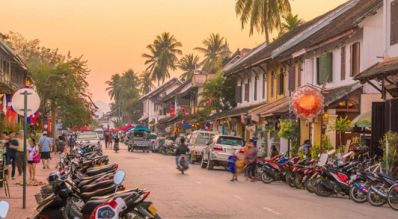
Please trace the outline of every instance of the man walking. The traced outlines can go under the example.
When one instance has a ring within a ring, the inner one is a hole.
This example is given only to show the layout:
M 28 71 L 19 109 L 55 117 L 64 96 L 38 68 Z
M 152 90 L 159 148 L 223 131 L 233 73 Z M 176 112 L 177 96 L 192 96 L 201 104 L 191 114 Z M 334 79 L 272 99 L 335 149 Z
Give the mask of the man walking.
M 25 169 L 25 165 L 26 165 L 24 161 L 25 156 L 23 142 L 22 144 L 23 134 L 17 132 L 16 137 L 12 142 L 17 148 L 17 153 L 16 158 L 18 173 L 20 177 Z
M 48 161 L 51 157 L 50 153 L 51 151 L 51 139 L 47 136 L 47 132 L 45 131 L 44 131 L 42 136 L 39 141 L 39 143 L 41 150 L 41 158 L 43 166 L 43 169 L 47 168 L 48 170 L 49 168 Z
M 15 131 L 14 133 L 13 131 L 9 136 L 8 142 L 7 142 L 9 150 L 9 161 L 11 165 L 11 176 L 13 181 L 15 178 L 16 161 L 17 153 L 17 146 L 19 145 L 14 145 L 18 143 L 18 142 L 14 140 L 16 135 Z

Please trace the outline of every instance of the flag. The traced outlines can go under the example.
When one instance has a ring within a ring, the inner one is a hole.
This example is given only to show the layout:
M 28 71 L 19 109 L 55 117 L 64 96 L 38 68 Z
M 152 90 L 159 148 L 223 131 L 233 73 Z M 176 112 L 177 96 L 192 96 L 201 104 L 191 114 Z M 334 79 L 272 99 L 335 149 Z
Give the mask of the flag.
M 5 112 L 6 122 L 10 123 L 8 124 L 13 124 L 15 123 L 15 119 L 17 115 L 17 113 L 12 109 L 11 102 L 11 98 L 13 97 L 9 96 L 6 96 L 6 114 Z

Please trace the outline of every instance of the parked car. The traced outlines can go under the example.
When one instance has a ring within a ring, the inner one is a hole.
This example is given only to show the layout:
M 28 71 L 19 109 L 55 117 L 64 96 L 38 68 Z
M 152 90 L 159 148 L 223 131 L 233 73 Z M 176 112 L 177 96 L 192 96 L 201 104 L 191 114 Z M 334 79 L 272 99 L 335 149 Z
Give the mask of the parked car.
M 151 139 L 150 141 L 149 136 L 150 131 L 148 128 L 142 127 L 143 128 L 139 127 L 133 129 L 129 132 L 127 137 L 128 139 L 128 151 L 132 152 L 132 151 L 136 150 L 140 150 L 144 152 L 149 152 L 151 143 Z
M 216 133 L 215 132 L 205 131 L 198 130 L 193 132 L 190 137 L 188 144 L 190 151 L 190 159 L 189 159 L 191 163 L 198 162 L 202 161 L 202 156 L 204 148 L 206 148 L 209 142 Z
M 97 133 L 92 131 L 88 131 L 86 132 L 82 132 L 78 133 L 76 141 L 77 144 L 99 144 L 97 143 L 101 140 L 100 139 Z
M 228 157 L 237 150 L 242 148 L 244 145 L 244 140 L 240 137 L 224 135 L 220 135 L 216 134 L 204 149 L 202 155 L 201 168 L 206 168 L 210 170 L 216 166 L 220 166 L 227 167 Z

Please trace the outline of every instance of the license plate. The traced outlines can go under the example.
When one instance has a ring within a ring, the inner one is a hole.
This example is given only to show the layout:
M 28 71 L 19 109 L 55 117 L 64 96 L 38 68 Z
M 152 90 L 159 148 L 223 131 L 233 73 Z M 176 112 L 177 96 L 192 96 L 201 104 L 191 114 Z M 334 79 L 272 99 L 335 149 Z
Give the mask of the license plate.
M 148 208 L 149 212 L 154 216 L 157 215 L 157 210 L 153 204 L 151 204 Z

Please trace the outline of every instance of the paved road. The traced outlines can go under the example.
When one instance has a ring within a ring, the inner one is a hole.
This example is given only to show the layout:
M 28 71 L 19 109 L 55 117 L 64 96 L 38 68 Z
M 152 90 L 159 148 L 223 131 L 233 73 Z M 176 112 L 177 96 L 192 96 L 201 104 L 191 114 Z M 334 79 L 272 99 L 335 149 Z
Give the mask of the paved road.
M 173 157 L 156 154 L 135 152 L 130 154 L 125 149 L 116 154 L 111 151 L 107 151 L 111 160 L 117 162 L 120 168 L 126 170 L 127 176 L 124 184 L 129 188 L 137 187 L 151 190 L 150 198 L 154 203 L 163 219 L 175 219 L 189 218 L 194 219 L 213 219 L 234 218 L 238 219 L 271 218 L 332 218 L 359 219 L 372 218 L 394 219 L 398 218 L 398 213 L 387 206 L 379 208 L 372 207 L 368 204 L 357 204 L 346 198 L 331 197 L 327 198 L 318 197 L 303 190 L 295 190 L 280 182 L 266 185 L 261 182 L 249 182 L 241 177 L 239 182 L 229 182 L 230 176 L 226 171 L 220 170 L 209 171 L 202 169 L 197 165 L 192 165 L 185 175 L 181 175 L 175 168 L 175 162 Z

